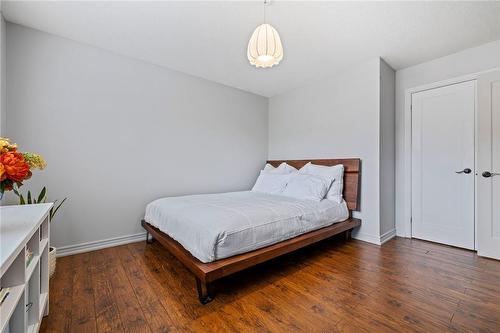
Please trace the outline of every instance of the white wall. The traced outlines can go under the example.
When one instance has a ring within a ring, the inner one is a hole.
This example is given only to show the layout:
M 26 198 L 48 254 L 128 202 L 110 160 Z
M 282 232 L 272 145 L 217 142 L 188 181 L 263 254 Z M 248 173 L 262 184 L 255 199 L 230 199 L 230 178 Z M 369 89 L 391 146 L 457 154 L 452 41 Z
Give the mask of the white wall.
M 43 154 L 49 163 L 47 169 L 36 173 L 25 187 L 38 190 L 46 184 L 51 199 L 69 197 L 68 201 L 52 228 L 53 241 L 56 247 L 139 233 L 143 231 L 139 225 L 146 203 L 158 197 L 186 194 L 250 189 L 267 157 L 267 99 L 262 97 L 121 56 L 102 50 L 20 26 L 8 23 L 7 28 L 8 95 L 7 134 L 24 149 Z
M 385 235 L 385 237 L 391 237 L 395 232 L 395 99 L 395 72 L 385 61 L 381 61 L 380 65 L 380 157 L 380 205 L 381 209 L 380 214 L 380 235 Z
M 381 105 L 380 85 L 381 65 L 380 59 L 377 58 L 345 71 L 332 78 L 270 98 L 269 103 L 269 159 L 333 158 L 359 157 L 362 161 L 361 210 L 355 215 L 362 219 L 362 227 L 353 237 L 377 243 L 380 239 L 381 226 L 380 189 L 380 167 L 386 164 L 380 161 L 381 147 L 380 127 L 383 120 L 383 127 L 390 128 L 390 104 L 387 107 L 382 118 L 380 113 Z M 385 83 L 388 90 L 387 97 L 390 93 L 390 84 Z M 384 143 L 390 144 L 390 134 Z M 389 71 L 384 65 L 384 75 Z M 392 164 L 394 160 L 387 162 Z M 384 153 L 389 156 L 390 152 Z
M 4 136 L 6 132 L 6 23 L 3 17 L 0 12 L 0 136 Z
M 405 227 L 405 216 L 409 216 L 410 208 L 409 201 L 411 190 L 408 176 L 410 171 L 410 161 L 409 157 L 411 146 L 411 132 L 404 128 L 411 128 L 411 115 L 405 108 L 405 93 L 407 89 L 427 84 L 500 67 L 500 40 L 499 40 L 437 59 L 401 70 L 396 72 L 396 226 L 398 236 L 411 237 L 411 230 Z

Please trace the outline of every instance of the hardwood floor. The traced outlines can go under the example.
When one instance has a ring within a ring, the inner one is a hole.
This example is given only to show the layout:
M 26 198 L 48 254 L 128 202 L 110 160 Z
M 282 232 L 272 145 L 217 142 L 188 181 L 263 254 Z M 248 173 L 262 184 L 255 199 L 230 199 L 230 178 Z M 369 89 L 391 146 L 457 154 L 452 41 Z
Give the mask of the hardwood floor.
M 214 301 L 204 306 L 198 303 L 193 276 L 175 259 L 157 243 L 150 245 L 141 242 L 58 259 L 56 275 L 50 282 L 50 315 L 43 320 L 41 332 L 324 332 L 500 332 L 500 262 L 478 257 L 472 252 L 422 241 L 396 238 L 381 247 L 355 240 L 347 241 L 336 237 L 218 281 L 216 285 L 218 293 Z

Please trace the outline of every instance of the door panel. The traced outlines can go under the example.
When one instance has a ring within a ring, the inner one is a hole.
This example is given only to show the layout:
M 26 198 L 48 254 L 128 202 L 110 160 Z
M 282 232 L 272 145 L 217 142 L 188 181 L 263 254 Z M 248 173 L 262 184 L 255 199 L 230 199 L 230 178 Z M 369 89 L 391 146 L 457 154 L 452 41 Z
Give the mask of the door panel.
M 467 82 L 433 89 L 412 94 L 412 237 L 423 239 L 474 250 L 474 198 L 475 102 L 475 81 Z M 462 171 L 470 168 L 470 173 Z
M 500 259 L 500 70 L 480 76 L 478 83 L 478 183 L 477 187 L 478 217 L 478 255 Z M 484 171 L 492 174 L 488 177 L 483 176 Z M 499 172 L 499 176 L 494 174 Z

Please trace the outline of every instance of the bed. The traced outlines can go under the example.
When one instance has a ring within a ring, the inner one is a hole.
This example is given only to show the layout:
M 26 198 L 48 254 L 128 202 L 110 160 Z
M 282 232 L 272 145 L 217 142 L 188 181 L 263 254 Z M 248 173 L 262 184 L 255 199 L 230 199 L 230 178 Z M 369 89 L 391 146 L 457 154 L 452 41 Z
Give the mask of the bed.
M 213 281 L 284 254 L 340 233 L 345 233 L 348 239 L 352 229 L 360 225 L 361 221 L 351 217 L 351 211 L 358 209 L 360 166 L 360 159 L 324 159 L 322 160 L 300 160 L 268 161 L 268 163 L 276 167 L 285 162 L 298 169 L 310 162 L 321 165 L 330 166 L 340 164 L 344 164 L 344 201 L 339 203 L 326 200 L 318 202 L 296 199 L 283 196 L 248 191 L 166 198 L 155 200 L 147 206 L 145 216 L 141 223 L 148 233 L 147 241 L 156 240 L 168 250 L 188 268 L 195 276 L 199 300 L 203 305 L 214 299 Z

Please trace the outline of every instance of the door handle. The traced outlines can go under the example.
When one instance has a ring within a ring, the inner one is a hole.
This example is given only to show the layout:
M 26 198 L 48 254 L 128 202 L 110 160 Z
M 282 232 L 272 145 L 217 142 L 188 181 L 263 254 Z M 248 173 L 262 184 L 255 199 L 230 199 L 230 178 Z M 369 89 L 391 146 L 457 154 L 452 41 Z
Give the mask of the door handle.
M 500 173 L 491 172 L 487 171 L 484 171 L 482 174 L 483 177 L 488 178 L 494 176 L 500 175 Z
M 455 173 L 460 174 L 462 173 L 469 174 L 473 171 L 469 168 L 466 168 L 460 171 L 455 171 Z

